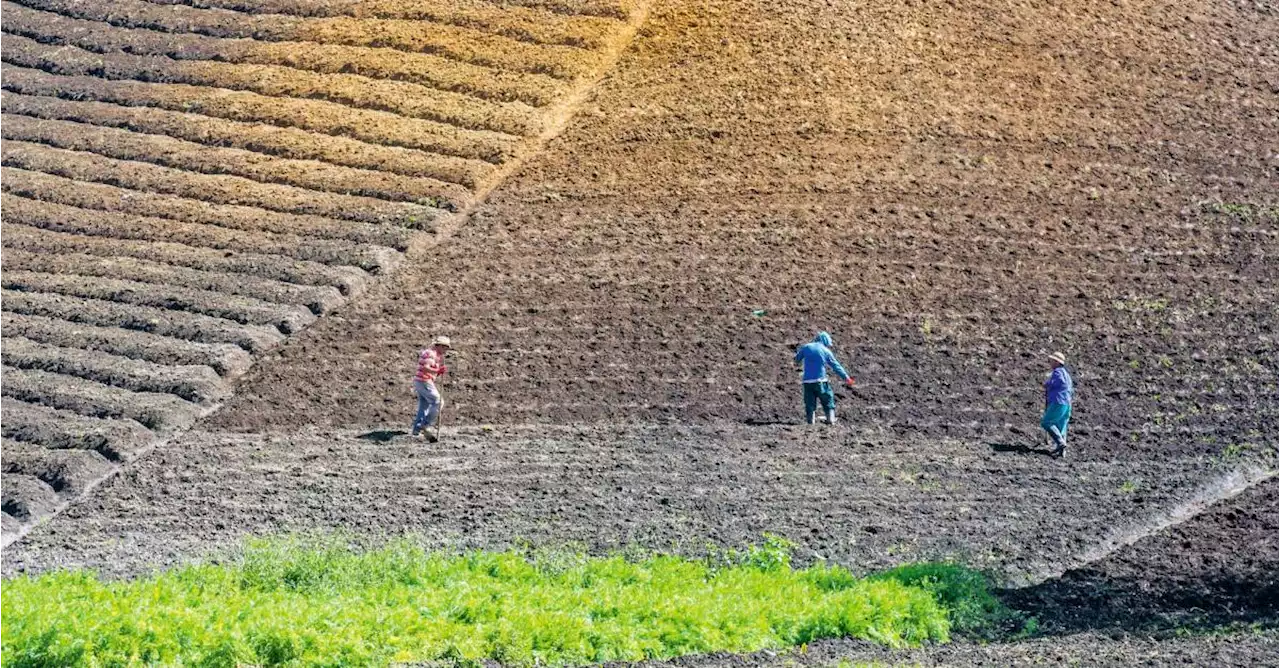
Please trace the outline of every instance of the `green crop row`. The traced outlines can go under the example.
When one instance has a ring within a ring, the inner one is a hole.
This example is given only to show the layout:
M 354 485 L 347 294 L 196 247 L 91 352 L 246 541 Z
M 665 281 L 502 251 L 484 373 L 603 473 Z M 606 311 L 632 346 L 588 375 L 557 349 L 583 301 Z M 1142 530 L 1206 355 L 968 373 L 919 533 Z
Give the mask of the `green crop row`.
M 701 560 L 662 555 L 593 557 L 578 553 L 478 552 L 451 554 L 426 551 L 405 540 L 363 553 L 333 540 L 276 539 L 248 544 L 241 557 L 226 565 L 193 565 L 129 581 L 104 581 L 90 571 L 58 572 L 6 580 L 3 589 L 3 666 L 96 666 L 142 664 L 218 666 L 263 665 L 352 666 L 438 660 L 470 665 L 486 660 L 522 665 L 567 665 L 667 657 L 717 651 L 743 652 L 800 645 L 819 638 L 857 637 L 892 646 L 948 641 L 951 630 L 980 622 L 992 600 L 981 575 L 954 565 L 921 565 L 861 579 L 834 565 L 792 569 L 789 543 L 772 537 L 763 546 Z

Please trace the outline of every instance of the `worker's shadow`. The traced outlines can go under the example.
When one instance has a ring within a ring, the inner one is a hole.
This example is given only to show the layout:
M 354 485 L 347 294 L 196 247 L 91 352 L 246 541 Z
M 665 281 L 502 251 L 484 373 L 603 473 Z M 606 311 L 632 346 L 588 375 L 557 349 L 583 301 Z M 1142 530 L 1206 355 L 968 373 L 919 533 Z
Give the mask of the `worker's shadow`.
M 1005 443 L 988 443 L 994 452 L 1001 453 L 1010 453 L 1022 455 L 1030 455 L 1051 456 L 1053 452 L 1049 449 L 1034 448 L 1025 444 L 1019 443 L 1015 444 Z
M 801 424 L 796 420 L 790 420 L 778 418 L 767 418 L 754 417 L 743 420 L 743 424 L 750 426 L 767 426 L 790 425 Z
M 356 438 L 362 440 L 368 440 L 380 443 L 388 442 L 397 437 L 407 435 L 408 432 L 401 430 L 377 430 L 358 435 Z

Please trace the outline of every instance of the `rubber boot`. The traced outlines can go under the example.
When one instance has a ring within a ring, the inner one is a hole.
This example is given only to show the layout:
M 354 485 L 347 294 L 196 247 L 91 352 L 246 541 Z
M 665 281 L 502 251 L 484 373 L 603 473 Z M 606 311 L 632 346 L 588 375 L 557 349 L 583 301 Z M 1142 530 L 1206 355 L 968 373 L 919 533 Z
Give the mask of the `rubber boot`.
M 824 422 L 828 425 L 835 425 L 837 421 L 836 415 L 834 410 L 827 410 L 825 413 L 825 418 Z
M 812 425 L 816 423 L 816 412 L 808 412 L 806 415 L 806 424 Z

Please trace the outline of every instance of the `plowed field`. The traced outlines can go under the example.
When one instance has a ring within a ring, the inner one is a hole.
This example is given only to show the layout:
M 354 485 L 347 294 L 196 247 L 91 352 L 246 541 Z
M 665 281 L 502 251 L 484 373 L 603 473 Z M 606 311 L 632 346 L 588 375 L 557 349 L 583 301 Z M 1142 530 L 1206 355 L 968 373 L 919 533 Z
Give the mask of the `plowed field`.
M 643 7 L 626 3 L 283 3 L 71 2 L 3 2 L 2 78 L 3 196 L 4 455 L 4 541 L 91 488 L 97 480 L 220 405 L 253 359 L 363 291 L 373 277 L 395 267 L 410 247 L 431 245 L 450 232 L 457 217 L 564 124 L 581 90 L 601 76 L 643 20 Z
M 1276 443 L 1276 82 L 1274 10 L 1251 4 L 1086 3 L 1034 8 L 999 2 L 958 7 L 880 4 L 853 6 L 725 1 L 661 4 L 615 73 L 596 89 L 568 131 L 494 193 L 452 240 L 396 275 L 383 289 L 279 350 L 280 359 L 261 367 L 214 425 L 248 431 L 268 426 L 404 424 L 406 368 L 430 332 L 448 332 L 458 345 L 449 407 L 458 423 L 555 423 L 569 421 L 798 421 L 800 397 L 789 363 L 792 347 L 825 327 L 862 386 L 843 402 L 846 418 L 881 433 L 1016 442 L 1034 435 L 1047 350 L 1066 351 L 1080 389 L 1075 424 L 1081 448 L 1127 458 L 1183 453 L 1214 454 L 1230 443 L 1261 449 Z
M 966 646 L 898 656 L 838 643 L 813 655 L 946 664 L 1064 662 L 1254 664 L 1275 659 L 1274 636 L 1151 640 L 1145 636 L 1274 622 L 1275 555 L 1274 477 L 1190 524 L 1166 527 L 1233 470 L 1273 477 L 1277 442 L 1277 94 L 1276 7 L 1258 2 L 1181 4 L 1162 0 L 921 2 L 517 0 L 322 0 L 18 0 L 3 9 L 4 441 L 6 541 L 116 469 L 121 473 L 5 550 L 5 574 L 81 564 L 119 576 L 226 550 L 246 534 L 338 529 L 373 538 L 410 531 L 437 545 L 498 547 L 522 540 L 694 551 L 778 531 L 799 543 L 801 560 L 822 557 L 862 570 L 922 559 L 954 557 L 1030 586 L 1005 595 L 1044 622 L 1044 639 L 995 647 Z M 805 428 L 790 354 L 817 329 L 830 330 L 859 387 L 841 393 L 840 426 Z M 412 419 L 408 388 L 415 355 L 437 333 L 453 337 L 441 446 L 396 437 Z M 1078 386 L 1069 458 L 1055 461 L 1036 451 L 1045 352 L 1064 350 Z

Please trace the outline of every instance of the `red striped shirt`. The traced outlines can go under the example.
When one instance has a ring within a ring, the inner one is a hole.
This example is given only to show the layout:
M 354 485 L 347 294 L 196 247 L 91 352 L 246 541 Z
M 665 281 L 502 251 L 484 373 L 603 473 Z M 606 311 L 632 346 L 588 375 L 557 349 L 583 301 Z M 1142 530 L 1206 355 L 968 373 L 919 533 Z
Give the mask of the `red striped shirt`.
M 415 377 L 417 381 L 429 382 L 433 380 L 444 373 L 445 368 L 441 361 L 441 357 L 437 351 L 431 348 L 422 351 L 418 357 L 417 370 Z

